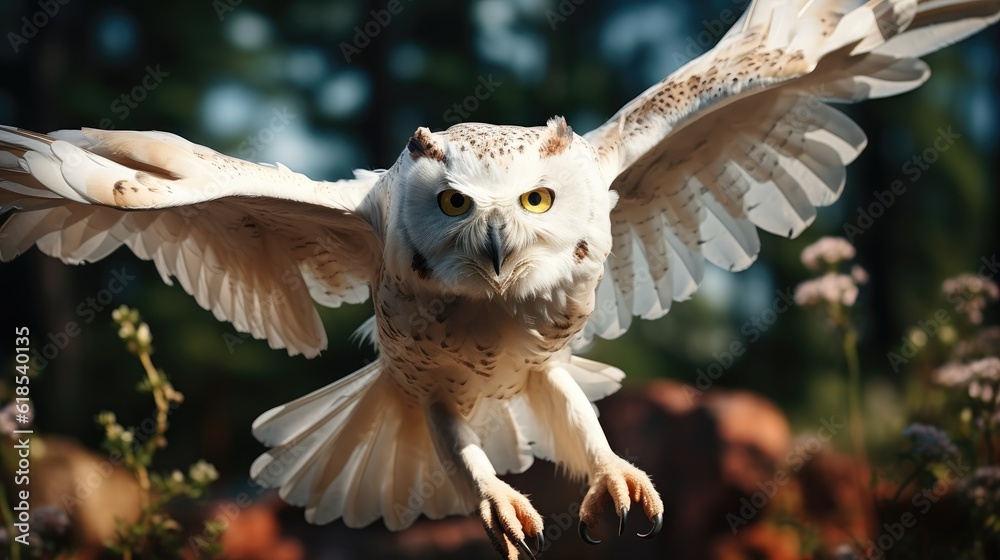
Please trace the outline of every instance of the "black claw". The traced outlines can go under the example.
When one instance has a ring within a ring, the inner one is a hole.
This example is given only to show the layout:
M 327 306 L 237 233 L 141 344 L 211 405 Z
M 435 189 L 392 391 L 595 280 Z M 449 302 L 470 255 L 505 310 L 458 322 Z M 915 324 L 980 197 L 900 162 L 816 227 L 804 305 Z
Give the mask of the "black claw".
M 539 531 L 536 535 L 536 540 L 537 550 L 536 555 L 539 555 L 546 550 L 547 546 L 543 532 Z
M 587 533 L 587 529 L 586 524 L 582 521 L 580 521 L 579 526 L 579 533 L 584 542 L 592 545 L 596 545 L 601 543 L 602 541 L 591 538 Z
M 623 535 L 628 516 L 629 510 L 623 507 L 620 511 L 620 515 L 619 516 L 620 520 L 619 525 L 618 535 L 621 536 Z
M 653 538 L 661 531 L 663 523 L 663 516 L 662 512 L 656 515 L 653 520 L 654 524 L 652 528 L 648 533 L 644 534 L 638 533 L 637 536 L 644 538 Z
M 531 550 L 524 539 L 520 539 L 518 542 L 519 547 L 529 558 L 534 559 L 535 555 Z

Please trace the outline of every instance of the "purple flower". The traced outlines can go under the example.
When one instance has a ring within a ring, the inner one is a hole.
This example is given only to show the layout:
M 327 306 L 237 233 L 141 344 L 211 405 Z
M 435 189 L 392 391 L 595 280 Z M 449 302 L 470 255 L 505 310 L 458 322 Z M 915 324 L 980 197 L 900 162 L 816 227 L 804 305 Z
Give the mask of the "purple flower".
M 902 435 L 910 439 L 912 443 L 911 451 L 918 461 L 925 463 L 943 462 L 958 455 L 958 449 L 945 432 L 936 427 L 918 423 L 914 423 L 903 430 Z
M 32 528 L 41 535 L 50 536 L 58 536 L 63 534 L 70 528 L 70 518 L 66 511 L 61 507 L 57 505 L 47 505 L 36 509 L 31 515 L 32 521 Z

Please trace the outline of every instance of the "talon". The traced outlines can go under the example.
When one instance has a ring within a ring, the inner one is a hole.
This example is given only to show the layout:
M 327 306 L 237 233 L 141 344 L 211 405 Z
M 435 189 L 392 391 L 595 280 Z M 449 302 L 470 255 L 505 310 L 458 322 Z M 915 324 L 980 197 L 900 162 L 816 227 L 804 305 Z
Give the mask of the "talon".
M 620 515 L 619 516 L 620 520 L 619 525 L 618 535 L 621 536 L 623 535 L 628 516 L 629 510 L 623 507 L 620 511 Z
M 587 528 L 586 524 L 582 521 L 580 521 L 579 526 L 579 533 L 583 541 L 588 544 L 595 545 L 600 544 L 602 541 L 594 539 L 587 534 Z
M 517 543 L 522 552 L 524 552 L 529 558 L 534 559 L 535 555 L 531 550 L 524 539 L 522 538 Z
M 543 532 L 539 531 L 536 535 L 536 539 L 537 551 L 536 555 L 540 555 L 547 548 L 547 544 L 545 540 Z
M 663 516 L 662 512 L 656 515 L 653 520 L 654 524 L 652 528 L 649 532 L 644 534 L 638 532 L 637 535 L 641 538 L 653 538 L 661 531 L 663 523 Z

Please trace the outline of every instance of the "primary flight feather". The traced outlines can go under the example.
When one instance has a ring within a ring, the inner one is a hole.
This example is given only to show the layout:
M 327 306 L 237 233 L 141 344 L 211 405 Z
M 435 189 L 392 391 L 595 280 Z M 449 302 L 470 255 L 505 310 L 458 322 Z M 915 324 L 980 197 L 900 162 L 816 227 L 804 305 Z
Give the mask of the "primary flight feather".
M 526 498 L 496 476 L 526 470 L 537 456 L 555 461 L 591 485 L 579 512 L 584 540 L 609 501 L 623 519 L 635 502 L 652 522 L 651 537 L 662 525 L 663 505 L 648 476 L 612 452 L 591 403 L 619 389 L 621 370 L 572 355 L 595 336 L 613 338 L 627 331 L 634 316 L 654 319 L 694 293 L 702 279 L 705 261 L 737 271 L 751 265 L 761 248 L 756 228 L 794 238 L 814 220 L 817 207 L 834 203 L 845 185 L 845 168 L 867 144 L 861 129 L 831 105 L 902 93 L 923 84 L 930 72 L 918 57 L 960 40 L 1000 19 L 1000 0 L 755 1 L 715 48 L 648 89 L 599 128 L 579 137 L 561 117 L 535 128 L 464 123 L 436 133 L 420 127 L 391 168 L 332 183 L 311 180 L 284 167 L 244 162 L 163 132 L 64 130 L 44 135 L 9 127 L 0 128 L 0 211 L 15 210 L 1 230 L 0 260 L 10 260 L 33 246 L 68 263 L 95 262 L 125 244 L 140 258 L 153 260 L 166 283 L 175 280 L 218 318 L 295 355 L 316 356 L 328 343 L 313 302 L 332 307 L 373 298 L 375 317 L 363 328 L 380 350 L 377 361 L 321 390 L 266 412 L 253 424 L 253 435 L 272 448 L 251 465 L 252 476 L 321 524 L 341 518 L 353 528 L 381 519 L 391 530 L 406 528 L 421 514 L 432 518 L 476 512 L 501 556 L 534 555 L 525 539 L 542 535 L 543 521 Z

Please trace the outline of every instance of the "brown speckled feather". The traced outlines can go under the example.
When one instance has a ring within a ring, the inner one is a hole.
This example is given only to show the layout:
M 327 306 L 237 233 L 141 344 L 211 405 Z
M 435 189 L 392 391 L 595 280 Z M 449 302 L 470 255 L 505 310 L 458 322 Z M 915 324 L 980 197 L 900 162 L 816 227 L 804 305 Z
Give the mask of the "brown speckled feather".
M 754 261 L 761 245 L 755 228 L 794 238 L 813 222 L 817 208 L 837 201 L 845 181 L 845 168 L 866 145 L 865 135 L 849 118 L 827 104 L 894 95 L 920 86 L 930 73 L 917 57 L 972 34 L 1000 18 L 1000 2 L 993 0 L 873 0 L 867 3 L 826 0 L 758 0 L 716 47 L 641 94 L 601 127 L 585 135 L 601 154 L 606 181 L 621 197 L 611 216 L 615 244 L 599 294 L 598 310 L 580 340 L 582 344 L 595 335 L 613 339 L 627 330 L 634 315 L 655 319 L 668 311 L 672 300 L 689 299 L 702 279 L 705 259 L 727 270 L 742 270 Z

